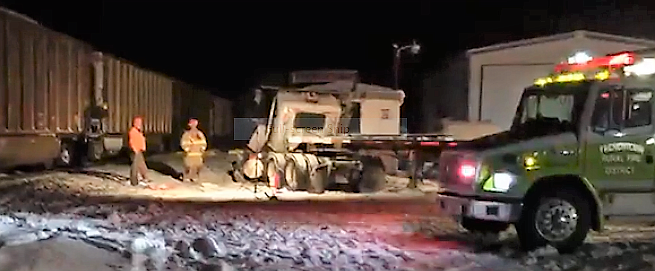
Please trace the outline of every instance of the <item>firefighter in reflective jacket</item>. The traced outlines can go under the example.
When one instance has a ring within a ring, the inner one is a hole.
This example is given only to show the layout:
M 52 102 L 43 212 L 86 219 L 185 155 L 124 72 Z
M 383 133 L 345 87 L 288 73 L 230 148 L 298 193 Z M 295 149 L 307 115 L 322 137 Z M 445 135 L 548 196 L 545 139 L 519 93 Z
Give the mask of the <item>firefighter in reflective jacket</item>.
M 185 167 L 183 177 L 183 181 L 190 181 L 194 182 L 198 179 L 200 171 L 203 166 L 203 155 L 207 147 L 205 135 L 197 128 L 198 120 L 192 119 L 188 122 L 189 129 L 184 132 L 181 139 L 181 146 L 185 153 L 184 162 Z

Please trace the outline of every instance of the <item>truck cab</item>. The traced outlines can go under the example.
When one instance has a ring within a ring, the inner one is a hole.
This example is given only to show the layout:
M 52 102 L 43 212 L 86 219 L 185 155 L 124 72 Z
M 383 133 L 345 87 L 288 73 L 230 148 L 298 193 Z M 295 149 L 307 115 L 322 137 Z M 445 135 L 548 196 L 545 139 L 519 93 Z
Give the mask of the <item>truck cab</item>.
M 648 57 L 655 51 L 644 50 L 640 52 L 625 52 L 599 57 L 575 57 L 556 66 L 553 74 L 537 80 L 524 90 L 510 130 L 472 140 L 459 145 L 458 149 L 446 151 L 439 157 L 439 172 L 442 189 L 438 202 L 443 212 L 453 216 L 469 231 L 500 232 L 514 225 L 522 247 L 528 251 L 549 244 L 563 253 L 573 251 L 581 245 L 590 230 L 601 231 L 606 220 L 625 218 L 638 218 L 655 219 L 655 167 L 652 160 L 655 150 L 655 128 L 653 124 L 653 93 L 655 89 L 655 58 Z

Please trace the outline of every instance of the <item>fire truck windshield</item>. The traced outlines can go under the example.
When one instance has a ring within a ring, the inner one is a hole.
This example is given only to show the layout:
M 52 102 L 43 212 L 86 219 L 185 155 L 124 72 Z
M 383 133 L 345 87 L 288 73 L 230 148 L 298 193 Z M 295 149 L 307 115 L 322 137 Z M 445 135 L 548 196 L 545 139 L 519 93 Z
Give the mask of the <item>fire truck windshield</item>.
M 511 130 L 525 135 L 530 134 L 530 136 L 540 136 L 565 132 L 575 132 L 577 128 L 587 94 L 591 84 L 587 82 L 579 82 L 577 83 L 551 84 L 544 87 L 538 87 L 527 89 L 520 102 L 520 103 L 514 123 Z

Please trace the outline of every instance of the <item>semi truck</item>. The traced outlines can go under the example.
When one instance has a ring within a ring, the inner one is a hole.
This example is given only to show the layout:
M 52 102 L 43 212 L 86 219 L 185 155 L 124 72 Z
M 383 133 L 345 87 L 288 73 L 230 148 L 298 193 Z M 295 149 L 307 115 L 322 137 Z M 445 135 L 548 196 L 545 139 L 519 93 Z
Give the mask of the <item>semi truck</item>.
M 230 137 L 232 125 L 231 102 L 217 97 L 206 91 L 175 79 L 140 67 L 123 59 L 96 50 L 88 44 L 44 27 L 31 19 L 0 9 L 0 68 L 0 127 L 0 170 L 20 166 L 43 165 L 47 167 L 75 165 L 82 161 L 95 161 L 118 154 L 127 146 L 125 136 L 135 115 L 144 117 L 144 130 L 148 143 L 148 150 L 152 152 L 179 149 L 176 143 L 184 128 L 188 117 L 201 118 L 201 127 L 209 137 Z
M 513 224 L 522 248 L 529 250 L 550 244 L 562 253 L 574 252 L 584 241 L 590 230 L 602 231 L 606 222 L 627 219 L 653 221 L 655 217 L 655 167 L 653 163 L 655 152 L 653 96 L 655 89 L 655 50 L 641 50 L 600 56 L 572 57 L 554 67 L 552 74 L 536 79 L 534 84 L 525 88 L 509 130 L 464 142 L 459 142 L 457 148 L 443 151 L 439 157 L 440 192 L 437 203 L 443 212 L 456 218 L 464 228 L 474 232 L 501 232 Z
M 235 121 L 235 129 L 247 130 L 248 142 L 245 148 L 233 151 L 232 175 L 235 181 L 264 181 L 271 187 L 322 193 L 328 187 L 348 185 L 352 191 L 365 192 L 375 192 L 385 187 L 387 175 L 411 176 L 415 179 L 424 173 L 422 165 L 427 161 L 436 161 L 441 149 L 456 146 L 459 138 L 473 135 L 459 132 L 464 126 L 481 128 L 475 137 L 496 132 L 488 123 L 470 123 L 450 122 L 445 130 L 457 134 L 401 134 L 401 122 L 400 109 L 405 96 L 403 91 L 375 85 L 359 83 L 358 72 L 353 70 L 317 70 L 313 71 L 297 71 L 290 74 L 289 87 L 262 87 L 262 93 L 267 91 L 269 99 L 262 99 L 262 105 L 267 106 L 252 133 L 244 121 L 238 128 Z M 423 155 L 419 157 L 411 155 L 413 149 L 419 148 Z M 402 163 L 410 160 L 420 160 L 414 163 Z
M 358 71 L 346 70 L 298 71 L 290 73 L 290 87 L 261 87 L 262 91 L 268 94 L 262 104 L 269 110 L 260 110 L 268 115 L 262 117 L 253 132 L 246 147 L 240 151 L 234 151 L 235 157 L 232 173 L 237 180 L 263 180 L 273 187 L 294 190 L 306 190 L 313 193 L 321 193 L 332 184 L 349 184 L 357 189 L 369 191 L 379 190 L 384 183 L 384 178 L 379 176 L 395 168 L 397 163 L 394 157 L 383 158 L 380 152 L 372 155 L 357 154 L 343 147 L 350 139 L 343 136 L 349 134 L 387 134 L 398 135 L 400 131 L 400 110 L 404 97 L 404 92 L 380 86 L 358 83 Z M 362 182 L 349 183 L 353 175 L 362 172 Z M 365 157 L 363 165 L 357 155 Z

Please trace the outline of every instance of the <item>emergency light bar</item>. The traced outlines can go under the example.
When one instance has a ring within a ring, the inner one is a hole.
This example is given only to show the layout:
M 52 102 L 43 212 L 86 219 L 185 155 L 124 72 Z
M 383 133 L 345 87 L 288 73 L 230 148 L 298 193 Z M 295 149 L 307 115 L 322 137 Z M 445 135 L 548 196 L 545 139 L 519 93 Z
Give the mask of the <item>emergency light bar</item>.
M 567 71 L 569 72 L 587 70 L 591 69 L 606 68 L 618 68 L 627 65 L 631 65 L 635 63 L 635 55 L 630 52 L 624 52 L 622 53 L 616 54 L 598 58 L 584 59 L 587 60 L 582 62 L 566 63 L 561 63 L 556 66 L 555 69 L 556 72 L 563 72 Z
M 633 75 L 638 76 L 655 74 L 655 58 L 640 58 L 633 52 L 620 52 L 622 53 L 613 54 L 602 57 L 593 58 L 583 53 L 578 53 L 567 59 L 569 60 L 556 65 L 555 70 L 555 74 L 548 77 L 540 78 L 534 81 L 534 85 L 542 86 L 551 83 L 573 82 L 587 80 L 598 80 L 602 81 L 619 76 L 616 72 L 631 76 Z
M 572 73 L 566 73 L 553 76 L 549 77 L 540 78 L 535 80 L 534 84 L 539 86 L 543 86 L 547 84 L 557 82 L 557 83 L 572 82 L 582 81 L 588 79 L 605 80 L 609 78 L 611 74 L 607 71 L 602 71 L 595 74 L 593 78 L 589 78 L 583 73 L 578 72 Z

